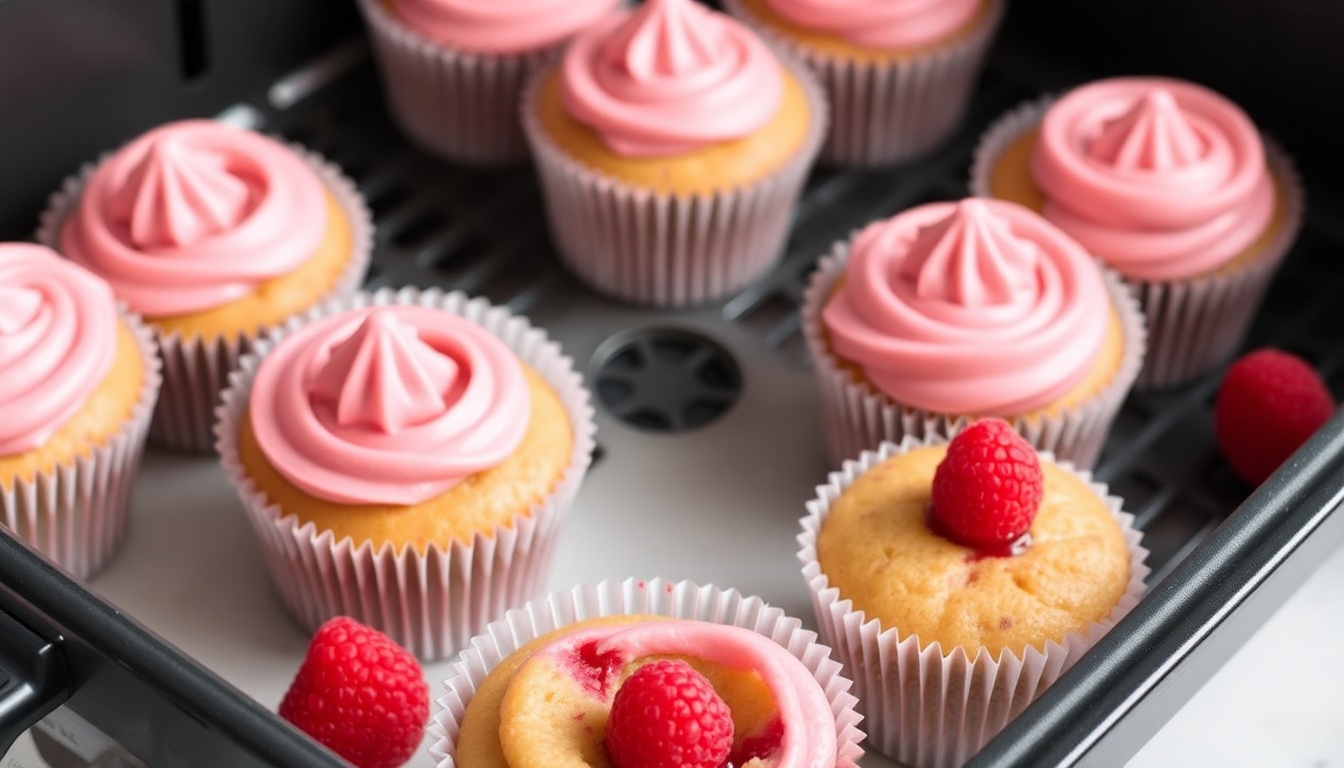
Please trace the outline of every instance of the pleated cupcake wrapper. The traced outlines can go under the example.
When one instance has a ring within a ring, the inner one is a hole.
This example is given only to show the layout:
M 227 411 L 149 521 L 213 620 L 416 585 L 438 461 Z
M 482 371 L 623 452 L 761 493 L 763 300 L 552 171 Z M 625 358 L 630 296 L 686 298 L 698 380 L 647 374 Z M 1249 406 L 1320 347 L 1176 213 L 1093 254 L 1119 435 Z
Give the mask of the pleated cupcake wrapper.
M 849 250 L 848 242 L 839 242 L 821 261 L 804 294 L 802 313 L 803 329 L 818 384 L 826 444 L 831 461 L 836 464 L 877 447 L 883 441 L 899 442 L 906 437 L 924 438 L 934 436 L 950 437 L 971 421 L 973 417 L 932 412 L 899 403 L 844 368 L 827 341 L 821 314 L 838 280 L 845 274 Z M 1143 316 L 1133 295 L 1116 273 L 1101 269 L 1108 296 L 1119 317 L 1125 341 L 1121 361 L 1111 379 L 1095 396 L 1056 412 L 1006 418 L 1021 435 L 1038 450 L 1049 451 L 1076 466 L 1090 469 L 1098 458 L 1113 421 L 1144 363 L 1147 334 Z
M 1272 279 L 1300 232 L 1305 205 L 1304 187 L 1291 157 L 1272 139 L 1264 137 L 1266 163 L 1279 186 L 1284 213 L 1280 228 L 1259 257 L 1228 271 L 1172 280 L 1148 280 L 1125 278 L 1137 296 L 1148 326 L 1149 351 L 1136 385 L 1138 389 L 1174 387 L 1198 378 L 1228 360 L 1242 343 Z M 1056 97 L 1048 96 L 1017 107 L 988 128 L 973 158 L 970 180 L 972 195 L 989 196 L 991 174 L 998 159 L 1012 141 L 1039 125 Z
M 850 693 L 851 681 L 842 674 L 840 664 L 832 658 L 831 650 L 818 642 L 816 634 L 803 628 L 800 621 L 754 597 L 744 596 L 735 590 L 681 581 L 627 579 L 619 582 L 606 581 L 551 594 L 512 611 L 486 628 L 450 666 L 445 695 L 437 700 L 435 713 L 427 729 L 433 739 L 430 750 L 439 768 L 456 768 L 455 751 L 462 717 L 476 690 L 495 666 L 524 644 L 553 630 L 590 618 L 628 614 L 652 615 L 710 622 L 750 629 L 771 639 L 803 662 L 824 690 L 835 718 L 838 753 L 836 768 L 853 768 L 863 753 L 860 717 L 855 710 L 856 698 Z
M 17 478 L 9 490 L 0 487 L 0 521 L 22 539 L 81 580 L 94 575 L 113 559 L 127 533 L 133 488 L 145 444 L 148 427 L 161 386 L 160 364 L 151 331 L 131 311 L 119 306 L 119 317 L 131 329 L 142 364 L 142 380 L 138 397 L 126 422 L 101 445 L 35 475 L 30 481 Z
M 729 13 L 746 22 L 772 44 L 806 63 L 816 74 L 825 89 L 832 111 L 831 128 L 819 155 L 823 164 L 863 167 L 885 166 L 908 160 L 932 150 L 952 136 L 961 125 L 989 47 L 1003 16 L 1004 0 L 989 0 L 991 6 L 981 14 L 974 28 L 947 46 L 891 62 L 860 62 L 818 52 L 757 19 L 741 0 L 724 0 Z
M 591 169 L 562 150 L 543 127 L 538 113 L 539 93 L 550 70 L 541 71 L 530 81 L 523 99 L 523 124 L 536 162 L 544 194 L 549 225 L 561 259 L 581 280 L 603 293 L 635 303 L 670 308 L 701 304 L 725 297 L 766 274 L 781 257 L 795 205 L 826 130 L 826 103 L 819 86 L 803 66 L 781 58 L 804 88 L 812 122 L 798 151 L 781 168 L 750 184 L 699 194 L 677 194 L 652 191 Z
M 384 289 L 330 302 L 293 319 L 259 344 L 234 373 L 219 410 L 217 445 L 226 471 L 239 494 L 261 543 L 270 576 L 284 604 L 310 631 L 333 616 L 348 615 L 382 631 L 422 659 L 440 659 L 452 654 L 493 620 L 538 594 L 547 576 L 556 540 L 588 467 L 594 443 L 595 423 L 589 395 L 571 361 L 545 333 L 503 308 L 455 292 Z M 574 443 L 569 465 L 549 496 L 486 535 L 477 533 L 470 542 L 455 541 L 449 546 L 430 545 L 422 552 L 413 547 L 354 542 L 349 536 L 338 541 L 331 531 L 323 531 L 272 504 L 247 476 L 238 456 L 238 429 L 246 409 L 256 370 L 269 350 L 297 329 L 320 318 L 349 309 L 394 305 L 417 305 L 437 308 L 469 319 L 500 338 L 524 362 L 533 367 L 557 392 L 573 427 Z
M 149 439 L 152 444 L 183 452 L 209 454 L 214 450 L 213 423 L 220 394 L 227 385 L 230 372 L 236 369 L 240 359 L 252 350 L 254 339 L 246 334 L 185 339 L 178 333 L 163 334 L 149 319 L 147 323 L 153 331 L 162 362 L 163 386 L 149 431 Z M 373 220 L 367 205 L 351 181 L 344 176 L 338 167 L 313 152 L 291 143 L 290 148 L 303 158 L 318 175 L 326 189 L 335 197 L 351 228 L 352 251 L 347 266 L 327 293 L 314 299 L 314 306 L 330 299 L 348 296 L 358 290 L 366 274 L 373 247 Z M 73 214 L 85 187 L 98 164 L 86 164 L 76 175 L 68 178 L 57 192 L 52 195 L 42 215 L 37 240 L 60 252 L 60 232 L 69 216 Z
M 1062 461 L 1058 465 L 1083 480 L 1106 504 L 1122 530 L 1129 554 L 1129 579 L 1125 593 L 1107 618 L 1040 649 L 1029 646 L 1021 656 L 1005 649 L 996 660 L 982 647 L 972 657 L 967 649 L 958 647 L 945 651 L 935 642 L 921 650 L 918 635 L 903 634 L 898 627 L 884 627 L 858 610 L 829 583 L 817 560 L 816 539 L 835 501 L 864 473 L 889 458 L 921 446 L 946 443 L 939 435 L 926 441 L 908 437 L 899 444 L 888 442 L 847 462 L 817 489 L 817 497 L 807 504 L 808 514 L 802 519 L 798 557 L 810 592 L 822 639 L 833 647 L 854 682 L 871 748 L 913 768 L 945 768 L 964 764 L 1132 609 L 1145 592 L 1147 552 L 1131 515 L 1122 510 L 1122 499 L 1109 495 L 1106 486 L 1092 481 L 1090 474 Z M 1041 452 L 1042 461 L 1055 461 L 1050 452 Z
M 359 6 L 369 28 L 391 111 L 404 132 L 421 147 L 444 158 L 473 165 L 502 165 L 524 161 L 530 153 L 519 122 L 518 104 L 529 76 L 558 57 L 564 46 L 563 42 L 538 51 L 516 54 L 496 54 L 462 51 L 423 37 L 393 17 L 382 0 L 359 0 Z

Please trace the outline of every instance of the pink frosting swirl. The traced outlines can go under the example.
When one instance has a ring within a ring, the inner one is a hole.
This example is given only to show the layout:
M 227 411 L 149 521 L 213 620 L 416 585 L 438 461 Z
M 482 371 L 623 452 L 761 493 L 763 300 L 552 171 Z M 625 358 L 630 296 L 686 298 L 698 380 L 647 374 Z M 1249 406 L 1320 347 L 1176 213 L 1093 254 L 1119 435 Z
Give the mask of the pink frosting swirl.
M 562 41 L 589 26 L 616 7 L 620 0 L 471 0 L 395 0 L 389 4 L 393 12 L 407 26 L 428 38 L 463 50 L 487 53 L 521 53 L 540 49 Z
M 981 0 L 768 0 L 769 5 L 783 17 L 805 28 L 828 32 L 863 47 L 879 49 L 898 49 L 919 47 L 943 41 L 971 21 L 978 9 Z
M 20 243 L 0 243 L 0 373 L 0 457 L 38 449 L 79 410 L 112 366 L 116 354 L 118 318 L 112 292 L 107 283 L 42 246 Z
M 563 104 L 572 117 L 594 129 L 612 151 L 624 156 L 653 157 L 672 155 L 749 135 L 767 123 L 777 111 L 782 97 L 783 80 L 778 60 L 752 31 L 733 19 L 688 0 L 650 0 L 633 12 L 618 13 L 575 38 L 563 61 Z
M 445 492 L 469 476 L 497 465 L 516 450 L 528 426 L 531 400 L 519 361 L 503 342 L 473 322 L 441 310 L 418 306 L 393 306 L 346 311 L 316 320 L 284 339 L 262 359 L 254 380 L 248 412 L 259 446 L 278 472 L 308 494 L 342 504 L 417 504 Z
M 270 138 L 213 121 L 197 120 L 166 124 L 135 139 L 99 165 L 85 185 L 77 207 L 61 231 L 60 246 L 65 255 L 102 276 L 133 309 L 147 317 L 164 317 L 205 310 L 242 298 L 262 282 L 294 270 L 314 253 L 324 236 L 328 219 L 324 185 L 306 162 L 288 148 Z
M 1216 93 L 1195 84 L 1160 78 L 1119 78 L 1088 84 L 1069 93 L 1047 110 L 1032 160 L 1032 175 L 1047 197 L 1045 215 L 1103 260 L 1128 277 L 1146 280 L 1180 279 L 1215 269 L 1245 251 L 1269 226 L 1275 207 L 1275 186 L 1267 170 L 1261 138 L 1253 123 L 1238 107 Z
M 864 228 L 851 243 L 844 287 L 825 305 L 822 318 L 835 354 L 860 366 L 871 383 L 898 402 L 934 413 L 1016 416 L 1050 404 L 1084 379 L 1107 333 L 1109 300 L 1096 263 L 1076 242 L 1030 210 L 1009 202 L 969 198 L 959 202 L 926 204 Z

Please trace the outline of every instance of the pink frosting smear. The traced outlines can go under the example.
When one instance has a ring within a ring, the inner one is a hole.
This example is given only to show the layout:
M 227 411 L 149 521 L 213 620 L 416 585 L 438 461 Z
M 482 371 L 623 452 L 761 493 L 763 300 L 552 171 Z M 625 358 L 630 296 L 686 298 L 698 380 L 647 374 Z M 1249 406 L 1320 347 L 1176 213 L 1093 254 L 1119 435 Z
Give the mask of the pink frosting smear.
M 541 49 L 563 41 L 602 18 L 619 4 L 619 0 L 391 0 L 388 7 L 404 24 L 427 38 L 462 50 L 496 54 L 523 53 Z
M 101 163 L 87 181 L 76 209 L 59 234 L 62 253 L 102 276 L 135 311 L 150 318 L 173 316 L 211 309 L 246 296 L 261 283 L 294 270 L 316 252 L 329 222 L 324 186 L 315 172 L 294 151 L 267 137 L 213 121 L 193 120 L 166 124 L 138 137 Z
M 749 135 L 765 125 L 779 109 L 784 81 L 778 60 L 753 32 L 732 18 L 688 0 L 650 0 L 636 10 L 617 13 L 575 38 L 563 61 L 563 104 L 572 117 L 594 129 L 612 152 L 628 157 L 658 157 L 678 154 Z
M 1032 174 L 1048 199 L 1044 215 L 1125 276 L 1145 280 L 1181 279 L 1216 269 L 1246 250 L 1269 227 L 1276 204 L 1275 186 L 1267 169 L 1261 135 L 1241 109 L 1213 91 L 1191 83 L 1161 78 L 1118 78 L 1085 85 L 1065 95 L 1046 112 L 1032 161 Z
M 969 23 L 977 12 L 981 0 L 767 0 L 769 5 L 784 18 L 806 28 L 830 33 L 859 46 L 875 49 L 904 49 L 935 44 L 949 37 Z
M 415 505 L 444 493 L 469 476 L 498 465 L 516 450 L 528 426 L 531 399 L 519 361 L 502 341 L 465 318 L 424 306 L 392 306 L 348 311 L 318 319 L 283 340 L 263 358 L 254 380 L 248 411 L 260 449 L 279 473 L 309 495 L 343 504 Z
M 567 633 L 538 651 L 538 656 L 554 658 L 559 666 L 567 666 L 562 660 L 577 657 L 582 646 L 596 641 L 596 657 L 604 659 L 614 655 L 622 664 L 649 656 L 677 655 L 698 659 L 734 669 L 756 671 L 774 698 L 783 730 L 777 755 L 771 756 L 774 768 L 834 768 L 837 758 L 837 743 L 835 719 L 825 692 L 803 663 L 785 649 L 764 636 L 743 627 L 685 620 L 673 620 L 589 628 Z M 594 695 L 614 695 L 615 691 L 589 690 Z
M 0 248 L 0 373 L 0 457 L 38 449 L 76 413 L 110 370 L 116 353 L 118 318 L 112 291 L 105 282 L 42 246 L 20 243 L 1 243 Z
M 858 365 L 872 384 L 897 402 L 927 411 L 950 414 L 1016 416 L 1047 405 L 1068 392 L 1086 376 L 1105 337 L 1109 322 L 1109 301 L 1099 269 L 1085 250 L 1050 223 L 1022 206 L 1002 201 L 968 198 L 958 202 L 925 204 L 866 227 L 852 240 L 844 285 L 825 306 L 822 317 L 835 354 Z

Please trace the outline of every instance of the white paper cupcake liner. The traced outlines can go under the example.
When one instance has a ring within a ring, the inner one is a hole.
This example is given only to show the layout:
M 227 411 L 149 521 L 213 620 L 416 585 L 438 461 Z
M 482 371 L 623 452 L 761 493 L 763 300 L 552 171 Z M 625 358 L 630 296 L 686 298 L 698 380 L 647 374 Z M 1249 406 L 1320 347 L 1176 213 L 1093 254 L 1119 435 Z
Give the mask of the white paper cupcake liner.
M 860 475 L 890 457 L 919 446 L 947 442 L 940 436 L 924 442 L 908 436 L 901 444 L 883 443 L 878 451 L 865 451 L 857 461 L 846 461 L 840 471 L 831 473 L 802 520 L 798 553 L 823 640 L 832 646 L 854 681 L 871 748 L 914 768 L 948 768 L 964 764 L 1130 611 L 1145 592 L 1147 550 L 1141 545 L 1141 533 L 1133 527 L 1133 516 L 1122 510 L 1122 500 L 1107 493 L 1107 486 L 1092 482 L 1089 473 L 1062 462 L 1058 465 L 1076 474 L 1104 499 L 1123 532 L 1129 552 L 1130 576 L 1126 591 L 1109 616 L 1081 633 L 1067 634 L 1062 643 L 1048 642 L 1042 650 L 1029 646 L 1021 657 L 1005 649 L 997 660 L 983 647 L 973 657 L 961 646 L 945 652 L 937 642 L 920 649 L 918 636 L 902 634 L 897 627 L 882 627 L 876 619 L 870 620 L 830 585 L 817 560 L 816 540 L 834 502 Z M 1050 453 L 1042 453 L 1043 460 L 1054 460 Z
M 785 50 L 811 67 L 824 87 L 832 109 L 831 128 L 819 156 L 824 164 L 864 167 L 886 166 L 909 160 L 936 148 L 953 134 L 962 123 L 988 49 L 1003 16 L 1004 0 L 992 0 L 973 28 L 947 46 L 891 62 L 857 62 L 818 52 L 760 21 L 740 0 L 723 0 L 727 12 L 744 21 L 776 47 Z
M 422 660 L 441 659 L 456 651 L 488 624 L 538 594 L 548 574 L 555 543 L 590 461 L 596 429 L 589 395 L 571 361 L 545 333 L 504 309 L 454 291 L 403 289 L 384 289 L 325 304 L 293 319 L 257 345 L 232 376 L 218 412 L 217 443 L 224 468 L 238 492 L 262 546 L 270 576 L 284 604 L 310 631 L 334 616 L 348 615 L 385 633 Z M 573 426 L 574 442 L 569 465 L 549 496 L 487 535 L 477 533 L 470 542 L 454 541 L 449 547 L 429 546 L 423 553 L 413 547 L 336 538 L 331 531 L 321 530 L 272 504 L 246 475 L 238 455 L 238 428 L 247 405 L 256 370 L 268 351 L 298 328 L 335 312 L 366 307 L 411 304 L 437 308 L 467 318 L 499 337 L 556 391 Z
M 240 359 L 251 351 L 254 339 L 246 335 L 221 335 L 212 339 L 196 338 L 184 339 L 178 333 L 166 334 L 154 329 L 153 320 L 147 323 L 153 329 L 162 362 L 163 385 L 149 432 L 150 443 L 183 452 L 209 454 L 214 448 L 213 424 L 220 393 L 228 384 L 228 374 L 236 368 Z M 370 210 L 352 182 L 337 167 L 315 153 L 291 143 L 290 148 L 303 158 L 317 174 L 346 216 L 351 232 L 352 251 L 347 265 L 327 293 L 314 299 L 314 306 L 330 299 L 348 296 L 358 290 L 366 274 L 373 247 L 373 222 Z M 78 204 L 83 191 L 98 163 L 90 163 L 66 180 L 58 191 L 52 195 L 42 215 L 37 240 L 59 252 L 61 229 Z
M 162 378 L 152 332 L 131 311 L 119 306 L 119 316 L 133 334 L 142 364 L 141 389 L 129 416 L 121 428 L 87 454 L 74 457 L 27 480 L 17 478 L 9 490 L 0 487 L 0 523 L 79 579 L 90 578 L 112 560 L 124 539 L 128 527 L 132 493 Z
M 473 165 L 502 165 L 526 160 L 529 153 L 517 113 L 520 97 L 530 75 L 555 59 L 565 46 L 564 42 L 536 51 L 518 54 L 487 54 L 455 49 L 423 37 L 393 17 L 382 0 L 359 0 L 359 6 L 369 28 L 391 111 L 404 132 L 421 147 L 444 158 Z
M 966 415 L 935 413 L 899 403 L 845 369 L 827 342 L 821 313 L 848 264 L 849 243 L 839 241 L 814 272 L 805 291 L 802 312 L 803 331 L 810 352 L 819 389 L 823 426 L 829 456 L 834 465 L 877 447 L 883 441 L 899 442 L 906 437 L 924 438 L 932 436 L 951 437 L 973 418 Z M 1137 300 L 1119 277 L 1109 270 L 1101 269 L 1109 298 L 1119 317 L 1125 339 L 1120 364 L 1109 382 L 1095 395 L 1071 407 L 1050 414 L 1004 417 L 1034 448 L 1049 452 L 1081 468 L 1091 468 L 1098 458 L 1113 421 L 1144 363 L 1147 333 Z
M 734 590 L 682 581 L 628 579 L 620 582 L 608 581 L 554 593 L 523 606 L 486 628 L 451 665 L 444 695 L 437 700 L 435 713 L 427 729 L 433 739 L 430 750 L 439 768 L 456 768 L 455 750 L 462 717 L 476 690 L 495 666 L 524 644 L 550 631 L 590 618 L 627 614 L 652 615 L 711 622 L 750 629 L 772 640 L 801 660 L 825 691 L 835 718 L 838 753 L 836 768 L 853 768 L 864 751 L 859 745 L 863 737 L 849 679 L 844 677 L 829 648 L 817 642 L 816 633 L 803 629 L 800 621 L 754 597 L 747 597 Z
M 1280 227 L 1260 256 L 1228 271 L 1175 280 L 1159 281 L 1125 278 L 1135 292 L 1146 318 L 1149 336 L 1149 351 L 1135 387 L 1144 389 L 1172 387 L 1187 383 L 1227 361 L 1242 343 L 1274 275 L 1294 243 L 1300 229 L 1305 206 L 1304 186 L 1292 160 L 1274 140 L 1264 137 L 1266 162 L 1280 189 L 1280 203 L 1284 209 Z M 991 175 L 998 158 L 1012 141 L 1039 125 L 1055 97 L 1051 96 L 1027 103 L 1009 112 L 986 131 L 975 153 L 970 174 L 971 194 L 989 197 Z
M 781 257 L 794 207 L 825 133 L 827 108 L 823 94 L 811 74 L 800 65 L 780 57 L 805 91 L 812 122 L 797 153 L 778 169 L 753 183 L 708 193 L 682 195 L 652 191 L 596 171 L 566 153 L 551 139 L 538 114 L 539 93 L 551 70 L 539 71 L 528 85 L 523 98 L 523 124 L 534 155 L 544 193 L 548 222 L 561 260 L 584 282 L 603 293 L 634 303 L 664 307 L 678 307 L 705 303 L 727 296 L 766 274 Z

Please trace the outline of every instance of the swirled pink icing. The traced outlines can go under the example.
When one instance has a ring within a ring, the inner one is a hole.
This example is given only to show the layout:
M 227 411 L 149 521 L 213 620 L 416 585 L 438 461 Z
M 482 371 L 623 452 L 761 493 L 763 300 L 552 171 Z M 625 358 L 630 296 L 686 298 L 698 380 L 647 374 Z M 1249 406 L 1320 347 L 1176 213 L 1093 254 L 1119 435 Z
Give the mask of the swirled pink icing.
M 1034 178 L 1047 197 L 1045 215 L 1093 253 L 1128 277 L 1146 280 L 1180 279 L 1213 270 L 1246 250 L 1268 228 L 1274 212 L 1276 192 L 1266 164 L 1261 135 L 1241 109 L 1213 91 L 1191 83 L 1161 78 L 1116 78 L 1086 85 L 1070 92 L 1049 108 L 1043 120 L 1031 165 Z
M 833 768 L 837 758 L 836 722 L 826 695 L 810 671 L 787 650 L 760 634 L 742 627 L 690 620 L 671 620 L 587 628 L 565 633 L 538 651 L 534 657 L 550 658 L 559 666 L 572 669 L 581 686 L 596 696 L 611 696 L 615 693 L 606 686 L 611 669 L 647 656 L 676 655 L 698 659 L 734 669 L 757 671 L 774 699 L 782 729 L 778 745 L 768 757 L 776 768 Z M 584 678 L 591 675 L 601 679 L 594 685 Z M 589 670 L 590 662 L 600 662 L 601 667 Z
M 536 50 L 561 42 L 600 19 L 616 7 L 621 0 L 470 0 L 393 0 L 389 4 L 392 11 L 404 24 L 428 38 L 463 50 L 497 54 L 520 53 Z
M 148 317 L 165 317 L 210 309 L 248 295 L 260 283 L 294 270 L 312 255 L 325 235 L 328 216 L 324 185 L 303 159 L 274 139 L 212 121 L 193 120 L 165 124 L 133 140 L 99 165 L 85 185 L 76 208 L 60 232 L 60 247 L 65 255 L 102 276 L 131 308 Z
M 259 447 L 278 472 L 308 494 L 341 504 L 418 504 L 443 493 L 471 475 L 496 466 L 516 450 L 526 430 L 530 414 L 530 397 L 519 361 L 501 340 L 468 320 L 442 310 L 420 306 L 391 306 L 348 311 L 324 317 L 286 337 L 262 359 L 253 383 L 248 412 Z
M 38 449 L 80 409 L 111 368 L 116 352 L 117 313 L 112 291 L 104 281 L 41 246 L 22 243 L 0 243 L 0 450 L 0 457 Z
M 898 402 L 928 411 L 961 415 L 1016 416 L 1047 405 L 1069 391 L 1086 376 L 1108 330 L 1109 302 L 1098 267 L 1086 251 L 1056 227 L 1022 206 L 1002 201 L 968 198 L 958 202 L 925 204 L 864 228 L 852 241 L 843 286 L 824 307 L 822 318 L 833 350 L 840 357 L 858 365 L 872 384 Z
M 563 103 L 570 116 L 594 129 L 613 153 L 633 157 L 654 157 L 672 155 L 747 136 L 766 124 L 777 111 L 782 98 L 783 78 L 778 60 L 751 30 L 729 17 L 688 0 L 650 0 L 636 10 L 617 13 L 577 37 L 565 54 L 562 79 Z
M 805 28 L 827 32 L 860 46 L 877 49 L 904 49 L 934 44 L 947 38 L 969 23 L 977 12 L 981 0 L 766 0 L 779 15 Z

